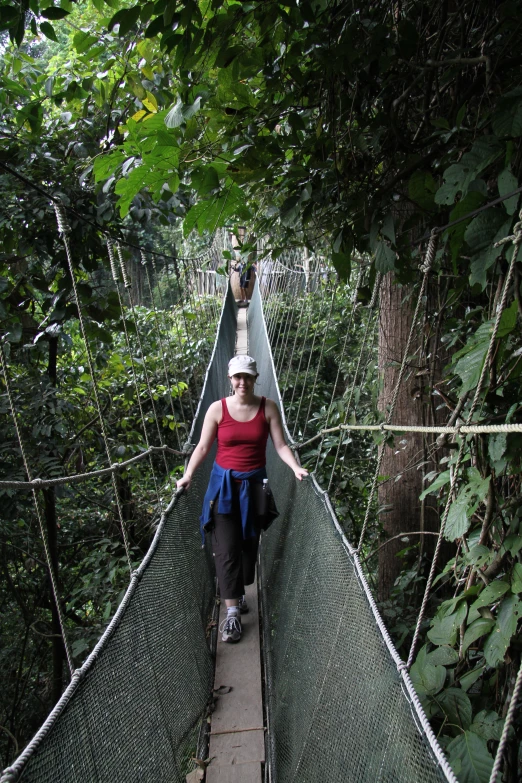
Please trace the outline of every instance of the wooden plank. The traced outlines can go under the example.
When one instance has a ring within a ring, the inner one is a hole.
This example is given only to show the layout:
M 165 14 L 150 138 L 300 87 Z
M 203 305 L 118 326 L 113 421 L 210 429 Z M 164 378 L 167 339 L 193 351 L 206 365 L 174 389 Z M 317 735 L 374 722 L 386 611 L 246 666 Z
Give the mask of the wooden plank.
M 256 762 L 241 764 L 225 767 L 215 767 L 211 764 L 207 769 L 206 776 L 206 783 L 262 783 L 262 768 L 260 763 Z

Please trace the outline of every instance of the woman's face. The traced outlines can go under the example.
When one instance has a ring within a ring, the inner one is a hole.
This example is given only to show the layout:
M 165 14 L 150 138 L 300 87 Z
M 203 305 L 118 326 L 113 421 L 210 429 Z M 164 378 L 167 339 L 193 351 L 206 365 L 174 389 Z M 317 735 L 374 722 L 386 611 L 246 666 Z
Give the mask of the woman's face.
M 234 392 L 241 394 L 247 394 L 252 393 L 257 376 L 254 376 L 248 373 L 240 373 L 229 376 Z

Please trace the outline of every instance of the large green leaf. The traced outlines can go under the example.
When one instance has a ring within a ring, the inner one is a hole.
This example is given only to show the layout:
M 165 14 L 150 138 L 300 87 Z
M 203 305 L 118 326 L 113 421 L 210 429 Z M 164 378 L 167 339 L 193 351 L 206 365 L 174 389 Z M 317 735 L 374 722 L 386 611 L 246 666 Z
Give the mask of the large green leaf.
M 471 731 L 465 731 L 460 735 L 450 742 L 447 749 L 450 763 L 460 783 L 488 783 L 493 765 L 493 759 L 488 750 L 487 745 L 484 739 Z
M 423 646 L 417 655 L 416 659 L 410 670 L 410 676 L 416 690 L 421 696 L 428 695 L 435 695 L 443 688 L 446 677 L 446 670 L 443 666 L 430 663 L 427 655 L 426 646 Z
M 436 645 L 454 645 L 456 641 L 458 629 L 466 617 L 467 610 L 467 606 L 464 602 L 457 611 L 444 617 L 436 616 L 432 622 L 432 626 L 427 634 L 430 641 Z
M 474 718 L 470 730 L 472 731 L 487 741 L 492 740 L 499 741 L 503 730 L 504 720 L 494 711 L 481 710 Z
M 470 624 L 466 629 L 463 640 L 462 649 L 463 656 L 472 643 L 484 635 L 490 632 L 491 629 L 495 623 L 493 619 L 479 617 Z
M 510 169 L 504 169 L 500 174 L 498 178 L 498 187 L 500 196 L 504 196 L 518 188 L 518 181 Z M 503 201 L 503 206 L 508 215 L 514 215 L 520 196 L 519 194 Z
M 459 359 L 454 369 L 455 374 L 460 376 L 462 383 L 460 393 L 463 394 L 477 387 L 488 349 L 489 344 L 489 340 L 478 343 Z
M 378 240 L 376 244 L 375 261 L 375 267 L 377 271 L 384 274 L 395 269 L 396 254 L 387 243 L 385 240 Z
M 450 687 L 443 691 L 437 698 L 437 702 L 442 709 L 449 723 L 453 727 L 457 726 L 461 729 L 468 729 L 472 721 L 472 708 L 470 700 L 466 693 L 459 688 Z
M 419 205 L 423 210 L 432 211 L 435 209 L 435 202 L 434 197 L 437 187 L 434 178 L 430 172 L 418 170 L 411 177 L 408 184 L 408 192 L 410 199 Z
M 484 654 L 486 662 L 490 667 L 495 668 L 503 662 L 510 640 L 511 636 L 506 636 L 502 633 L 502 629 L 496 624 L 493 628 L 484 645 Z

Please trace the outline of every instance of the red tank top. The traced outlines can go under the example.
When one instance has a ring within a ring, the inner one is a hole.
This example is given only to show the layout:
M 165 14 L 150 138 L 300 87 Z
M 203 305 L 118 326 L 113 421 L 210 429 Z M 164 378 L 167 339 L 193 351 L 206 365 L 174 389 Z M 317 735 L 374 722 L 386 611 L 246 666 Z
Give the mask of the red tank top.
M 217 464 L 222 468 L 245 472 L 263 467 L 266 462 L 266 447 L 269 431 L 269 426 L 265 414 L 265 406 L 266 398 L 262 396 L 259 408 L 254 418 L 246 422 L 241 422 L 233 419 L 228 410 L 226 399 L 222 399 L 222 419 L 218 426 L 217 435 L 218 445 L 216 459 Z

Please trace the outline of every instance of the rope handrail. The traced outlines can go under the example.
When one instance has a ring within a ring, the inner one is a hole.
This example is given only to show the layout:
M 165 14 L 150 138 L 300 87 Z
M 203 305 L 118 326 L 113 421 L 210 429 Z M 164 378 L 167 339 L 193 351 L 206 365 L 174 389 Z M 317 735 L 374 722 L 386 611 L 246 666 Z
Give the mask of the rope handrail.
M 417 433 L 448 434 L 490 434 L 522 432 L 522 423 L 493 425 L 492 424 L 451 426 L 432 426 L 389 424 L 384 424 L 368 425 L 360 424 L 348 425 L 344 424 L 329 428 L 322 429 L 313 437 L 303 442 L 298 442 L 294 445 L 296 449 L 302 449 L 314 442 L 324 435 L 344 430 L 363 431 L 415 432 Z
M 72 483 L 79 483 L 89 479 L 113 474 L 124 470 L 131 465 L 139 462 L 148 456 L 154 454 L 163 454 L 168 453 L 180 456 L 185 458 L 191 454 L 193 446 L 189 444 L 190 447 L 183 451 L 175 450 L 165 445 L 159 446 L 152 446 L 138 455 L 120 463 L 113 463 L 110 467 L 78 474 L 47 479 L 36 478 L 30 481 L 0 481 L 0 490 L 12 488 L 12 489 L 29 490 Z

